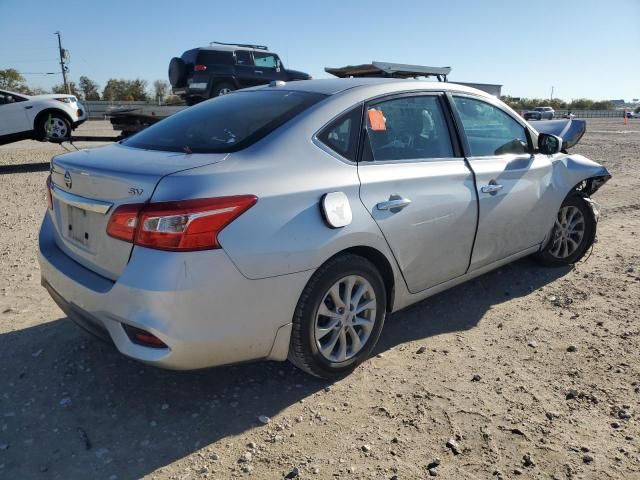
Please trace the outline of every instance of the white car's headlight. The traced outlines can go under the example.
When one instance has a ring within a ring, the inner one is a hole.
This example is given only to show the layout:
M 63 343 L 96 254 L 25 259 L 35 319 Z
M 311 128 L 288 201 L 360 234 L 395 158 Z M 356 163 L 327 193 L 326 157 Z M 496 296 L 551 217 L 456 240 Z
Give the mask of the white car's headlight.
M 70 104 L 71 103 L 76 103 L 77 101 L 76 97 L 72 96 L 68 97 L 64 97 L 56 98 L 55 100 Z

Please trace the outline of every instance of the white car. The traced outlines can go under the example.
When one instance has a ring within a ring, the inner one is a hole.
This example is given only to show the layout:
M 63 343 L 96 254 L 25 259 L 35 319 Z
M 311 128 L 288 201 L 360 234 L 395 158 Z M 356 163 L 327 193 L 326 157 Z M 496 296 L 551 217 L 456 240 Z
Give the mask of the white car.
M 68 138 L 73 130 L 87 119 L 87 111 L 75 96 L 63 94 L 51 94 L 32 96 L 0 90 L 0 145 L 29 138 L 39 140 L 62 141 Z

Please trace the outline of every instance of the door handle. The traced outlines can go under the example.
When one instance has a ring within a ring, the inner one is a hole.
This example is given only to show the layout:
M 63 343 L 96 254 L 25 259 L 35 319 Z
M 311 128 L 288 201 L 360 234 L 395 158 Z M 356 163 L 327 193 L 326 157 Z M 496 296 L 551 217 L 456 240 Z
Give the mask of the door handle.
M 23 108 L 27 109 L 31 109 L 34 107 L 32 106 L 26 106 Z
M 481 192 L 484 193 L 488 193 L 494 195 L 503 188 L 503 185 L 497 184 L 491 184 L 483 186 L 481 188 Z
M 399 211 L 408 206 L 411 202 L 411 200 L 407 198 L 401 197 L 397 195 L 392 195 L 388 201 L 379 202 L 376 206 L 377 209 L 383 211 L 388 210 L 395 211 Z
M 265 72 L 256 70 L 255 72 L 254 70 L 254 73 L 258 74 L 262 74 Z

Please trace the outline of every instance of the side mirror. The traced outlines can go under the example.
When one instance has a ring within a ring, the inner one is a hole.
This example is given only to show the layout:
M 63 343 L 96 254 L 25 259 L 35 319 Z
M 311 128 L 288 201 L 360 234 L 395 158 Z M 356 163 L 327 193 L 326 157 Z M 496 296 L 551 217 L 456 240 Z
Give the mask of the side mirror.
M 538 148 L 540 153 L 548 155 L 552 155 L 560 152 L 562 148 L 563 141 L 561 137 L 554 135 L 544 133 L 540 133 L 538 139 Z

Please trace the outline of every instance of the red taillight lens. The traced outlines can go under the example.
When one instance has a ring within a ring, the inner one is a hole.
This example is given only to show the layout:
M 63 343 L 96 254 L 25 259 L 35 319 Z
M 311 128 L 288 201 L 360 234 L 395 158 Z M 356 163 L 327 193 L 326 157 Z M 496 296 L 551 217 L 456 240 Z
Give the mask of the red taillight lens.
M 135 238 L 135 234 L 138 223 L 138 215 L 145 204 L 127 204 L 119 207 L 112 213 L 107 226 L 107 234 L 115 238 L 129 242 L 133 242 Z
M 207 70 L 207 66 L 202 64 L 198 64 L 194 65 L 194 71 L 198 71 L 198 72 L 202 71 L 206 71 Z
M 139 204 L 119 206 L 112 215 L 107 228 L 107 233 L 116 238 L 150 248 L 175 251 L 188 251 L 220 248 L 217 237 L 221 230 L 256 203 L 257 197 L 250 195 L 235 196 L 170 202 L 152 203 L 144 206 Z
M 148 347 L 155 348 L 168 348 L 168 346 L 161 340 L 150 332 L 129 325 L 123 324 L 124 329 L 131 341 L 137 344 Z
M 46 180 L 47 194 L 48 209 L 53 210 L 53 204 L 51 186 L 51 174 L 49 174 Z

